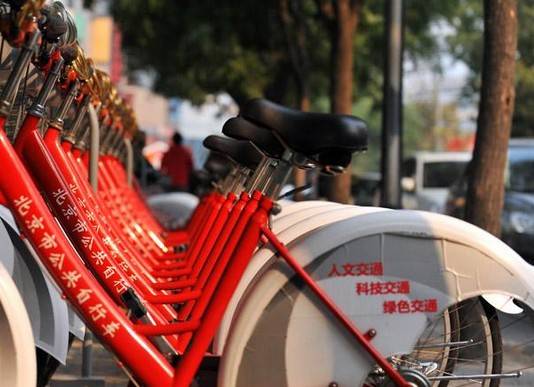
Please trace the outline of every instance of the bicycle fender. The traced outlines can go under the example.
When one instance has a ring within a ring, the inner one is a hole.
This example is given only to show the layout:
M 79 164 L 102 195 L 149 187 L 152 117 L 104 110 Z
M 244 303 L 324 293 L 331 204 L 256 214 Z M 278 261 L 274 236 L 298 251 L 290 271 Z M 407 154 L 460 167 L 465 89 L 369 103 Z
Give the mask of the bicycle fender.
M 5 232 L 13 251 L 11 269 L 9 273 L 18 289 L 29 314 L 35 345 L 64 364 L 67 356 L 70 326 L 69 321 L 69 315 L 67 303 L 62 299 L 58 290 L 51 280 L 49 279 L 31 251 L 21 238 L 15 223 L 10 218 L 11 214 L 7 210 L 0 212 L 3 222 L 0 226 L 0 238 Z M 74 332 L 79 333 L 79 319 L 72 319 Z M 2 243 L 0 249 L 5 249 L 4 243 Z M 5 258 L 2 257 L 2 264 Z
M 36 384 L 37 364 L 36 366 L 35 347 L 34 340 L 28 314 L 19 292 L 10 275 L 0 262 L 0 373 L 2 376 L 2 385 L 18 387 L 32 386 Z
M 294 203 L 286 212 L 286 208 L 278 215 L 273 218 L 272 229 L 286 245 L 290 245 L 294 240 L 312 232 L 317 229 L 350 217 L 376 211 L 382 211 L 383 209 L 372 207 L 353 206 L 323 201 L 306 201 Z M 244 297 L 251 284 L 269 267 L 273 257 L 273 252 L 268 249 L 260 249 L 253 256 L 230 301 L 213 342 L 213 352 L 222 355 L 224 347 L 234 316 L 239 304 Z
M 4 267 L 4 268 L 9 274 L 13 273 L 15 257 L 15 253 L 14 248 L 9 235 L 5 227 L 11 227 L 16 229 L 16 225 L 14 220 L 9 210 L 5 207 L 0 205 L 0 218 L 3 222 L 0 222 L 0 261 Z
M 483 230 L 460 220 L 442 215 L 416 211 L 377 210 L 359 214 L 318 228 L 286 244 L 291 252 L 363 333 L 376 330 L 372 343 L 385 356 L 410 352 L 429 321 L 449 306 L 460 301 L 486 294 L 500 294 L 507 304 L 511 298 L 518 299 L 532 308 L 534 304 L 533 268 L 503 242 Z M 264 385 L 288 386 L 325 385 L 334 381 L 340 385 L 362 384 L 375 363 L 340 327 L 327 311 L 295 276 L 286 264 L 278 260 L 270 250 L 262 249 L 257 254 L 268 256 L 240 300 L 234 314 L 220 368 L 219 386 Z M 270 367 L 254 366 L 269 360 Z
M 158 215 L 160 219 L 166 223 L 172 228 L 176 228 L 184 226 L 200 200 L 195 196 L 186 192 L 175 192 L 173 193 L 167 193 L 152 195 L 146 201 L 154 213 Z

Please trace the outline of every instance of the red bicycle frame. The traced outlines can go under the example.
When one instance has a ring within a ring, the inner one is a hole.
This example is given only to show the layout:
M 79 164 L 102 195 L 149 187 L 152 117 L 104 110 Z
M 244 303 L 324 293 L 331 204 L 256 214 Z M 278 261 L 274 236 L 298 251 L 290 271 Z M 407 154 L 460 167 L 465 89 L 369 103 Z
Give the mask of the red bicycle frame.
M 134 326 L 106 293 L 85 266 L 59 227 L 22 163 L 18 158 L 3 129 L 5 125 L 5 118 L 0 116 L 0 161 L 5 169 L 0 178 L 0 188 L 21 229 L 40 256 L 42 262 L 71 303 L 82 316 L 88 326 L 121 360 L 136 376 L 142 382 L 149 385 L 169 385 L 173 374 L 172 368 L 162 354 L 158 352 L 148 340 L 136 331 Z M 152 359 L 151 365 L 147 363 L 146 358 Z
M 190 244 L 187 264 L 180 268 L 175 260 L 183 255 L 167 254 L 157 241 L 163 230 L 143 211 L 144 216 L 129 216 L 126 222 L 119 222 L 136 246 L 144 246 L 145 261 L 124 251 L 106 245 L 107 232 L 90 230 L 88 225 L 103 227 L 101 223 L 84 212 L 81 202 L 85 200 L 96 207 L 99 203 L 71 169 L 73 165 L 64 154 L 56 133 L 50 132 L 45 143 L 37 130 L 41 117 L 29 113 L 13 148 L 4 132 L 6 117 L 0 116 L 0 162 L 5 170 L 0 177 L 0 188 L 21 229 L 58 285 L 89 327 L 107 347 L 113 351 L 139 382 L 152 386 L 189 386 L 214 336 L 228 304 L 258 244 L 265 238 L 332 313 L 398 386 L 409 385 L 306 272 L 268 227 L 268 220 L 273 204 L 272 200 L 257 191 L 252 194 L 242 193 L 238 202 L 232 194 L 225 198 L 215 195 L 206 201 L 203 212 L 194 221 L 195 232 Z M 103 178 L 101 189 L 108 194 L 124 195 L 142 208 L 138 194 L 124 184 L 124 172 L 115 159 L 105 157 L 100 169 Z M 146 300 L 151 315 L 156 317 L 156 324 L 132 323 L 121 308 L 123 289 L 116 286 L 117 281 L 126 288 L 131 286 Z M 171 341 L 182 355 L 176 370 L 146 336 L 167 336 L 171 338 L 179 335 Z M 108 277 L 98 263 L 91 265 L 92 274 L 72 245 L 71 240 L 88 263 L 96 252 L 115 252 L 117 256 L 107 255 L 104 260 L 109 263 L 113 273 Z M 152 304 L 166 304 L 173 302 L 185 302 L 177 313 L 166 307 L 153 308 Z M 121 216 L 127 213 L 116 205 L 121 196 L 115 196 L 108 207 L 112 218 L 114 208 Z M 176 294 L 151 294 L 152 290 L 175 290 L 180 287 L 193 289 Z M 40 194 L 22 160 L 28 167 L 49 201 L 49 207 Z M 133 270 L 128 261 L 148 265 L 146 272 Z M 183 240 L 184 232 L 169 235 L 167 241 Z M 167 282 L 149 283 L 150 276 L 171 279 Z M 51 211 L 58 217 L 67 232 L 61 229 Z M 84 238 L 91 238 L 95 247 L 83 243 Z M 144 276 L 144 280 L 129 278 L 131 274 Z M 181 277 L 187 275 L 191 285 L 185 285 Z M 149 259 L 155 253 L 162 265 Z M 177 322 L 167 322 L 170 317 L 177 317 Z M 74 214 L 67 211 L 70 207 L 76 210 Z M 150 265 L 154 265 L 155 271 L 151 274 Z

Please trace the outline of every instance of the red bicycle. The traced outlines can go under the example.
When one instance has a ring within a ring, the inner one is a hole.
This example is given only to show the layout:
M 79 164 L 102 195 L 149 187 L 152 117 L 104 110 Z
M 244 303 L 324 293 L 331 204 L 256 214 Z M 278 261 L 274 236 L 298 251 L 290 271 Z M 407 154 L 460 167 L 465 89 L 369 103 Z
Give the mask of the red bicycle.
M 226 156 L 232 171 L 204 196 L 183 230 L 166 230 L 158 223 L 124 165 L 131 161 L 130 139 L 137 129 L 133 115 L 105 74 L 95 69 L 72 38 L 74 28 L 62 7 L 55 3 L 43 10 L 41 1 L 29 1 L 19 4 L 10 1 L 9 20 L 1 27 L 4 38 L 21 51 L 0 95 L 0 127 L 5 128 L 17 89 L 25 85 L 24 71 L 32 64 L 45 78 L 11 143 L 4 130 L 0 131 L 0 189 L 19 226 L 47 270 L 93 333 L 116 355 L 135 383 L 153 386 L 189 386 L 205 356 L 221 357 L 220 385 L 310 385 L 425 386 L 467 381 L 490 386 L 519 373 L 503 373 L 498 322 L 492 305 L 501 308 L 515 298 L 531 305 L 527 270 L 512 251 L 490 235 L 460 221 L 432 214 L 346 206 L 318 202 L 274 205 L 293 167 L 318 168 L 329 174 L 341 173 L 350 165 L 352 153 L 367 149 L 366 123 L 356 117 L 297 112 L 264 100 L 253 100 L 222 128 L 227 137 L 209 136 L 204 143 L 213 152 Z M 100 142 L 90 141 L 91 128 L 100 127 Z M 492 263 L 493 276 L 481 276 L 481 267 Z M 53 112 L 48 107 L 53 93 L 59 102 Z M 225 169 L 214 161 L 209 169 Z M 462 330 L 465 324 L 477 329 Z

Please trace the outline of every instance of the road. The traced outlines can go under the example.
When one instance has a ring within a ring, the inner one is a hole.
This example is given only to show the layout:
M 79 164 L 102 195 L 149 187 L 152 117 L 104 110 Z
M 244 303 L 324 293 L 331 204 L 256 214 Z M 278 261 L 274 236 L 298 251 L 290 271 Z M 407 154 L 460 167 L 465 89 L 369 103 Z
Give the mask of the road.
M 503 337 L 503 372 L 513 371 L 522 369 L 523 375 L 518 379 L 510 379 L 502 380 L 501 386 L 534 386 L 534 319 L 530 316 L 523 316 L 519 317 L 507 315 L 499 314 L 499 320 Z

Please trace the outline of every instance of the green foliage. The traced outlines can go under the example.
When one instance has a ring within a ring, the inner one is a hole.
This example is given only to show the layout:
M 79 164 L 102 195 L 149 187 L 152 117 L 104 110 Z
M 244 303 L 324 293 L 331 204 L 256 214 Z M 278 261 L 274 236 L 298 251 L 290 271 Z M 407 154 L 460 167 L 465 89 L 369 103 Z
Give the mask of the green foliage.
M 369 151 L 354 158 L 354 169 L 359 172 L 368 171 L 378 171 L 380 167 L 381 141 L 381 120 L 384 55 L 384 0 L 366 2 L 362 16 L 361 24 L 355 42 L 356 102 L 353 108 L 353 113 L 366 119 L 369 127 Z M 430 29 L 433 23 L 449 19 L 455 11 L 456 0 L 441 1 L 431 0 L 406 0 L 404 16 L 405 28 L 404 34 L 405 56 L 415 63 L 422 61 L 431 62 L 439 70 L 438 44 Z M 416 150 L 427 149 L 434 149 L 436 124 L 434 111 L 437 107 L 431 102 L 417 102 L 403 105 L 403 155 L 409 155 Z
M 355 63 L 357 99 L 363 96 L 371 96 L 374 102 L 373 110 L 381 109 L 385 42 L 384 38 L 384 0 L 366 1 L 362 14 L 362 18 L 359 30 L 355 40 Z M 456 0 L 441 1 L 431 0 L 405 0 L 404 5 L 404 49 L 405 57 L 416 63 L 423 60 L 433 62 L 437 68 L 438 64 L 438 44 L 431 30 L 433 23 L 449 19 L 454 12 Z
M 112 3 L 112 14 L 122 29 L 129 67 L 133 70 L 151 68 L 156 72 L 156 89 L 164 94 L 185 97 L 197 102 L 201 102 L 206 94 L 224 90 L 228 91 L 238 102 L 251 97 L 260 95 L 276 77 L 285 59 L 272 1 L 250 2 L 229 1 L 213 2 L 209 1 L 139 0 L 117 0 Z
M 285 39 L 278 13 L 279 0 L 247 1 L 227 0 L 216 1 L 132 0 L 116 0 L 111 3 L 112 14 L 122 29 L 129 67 L 133 70 L 150 68 L 156 71 L 156 89 L 165 94 L 201 101 L 206 94 L 226 90 L 239 102 L 251 97 L 269 94 L 291 100 L 294 94 Z M 369 96 L 373 99 L 373 110 L 380 106 L 382 90 L 384 0 L 366 1 L 354 44 L 356 97 Z M 450 1 L 406 0 L 406 53 L 412 58 L 432 58 L 437 48 L 429 29 L 430 24 L 450 11 Z M 300 0 L 306 21 L 307 47 L 311 63 L 310 86 L 312 102 L 328 96 L 329 65 L 330 61 L 328 36 L 312 0 Z
M 368 149 L 365 153 L 360 154 L 353 158 L 353 170 L 358 173 L 361 173 L 367 171 L 378 171 L 380 167 L 381 141 L 381 112 L 375 108 L 375 102 L 372 97 L 368 96 L 358 98 L 358 100 L 353 106 L 353 113 L 360 117 L 365 117 L 367 123 L 369 128 Z
M 512 136 L 521 136 L 534 135 L 533 121 L 534 117 L 533 101 L 534 93 L 534 25 L 532 21 L 534 17 L 534 0 L 519 0 L 518 5 L 518 59 L 516 65 L 516 98 L 512 132 Z M 448 18 L 454 30 L 447 41 L 454 57 L 465 62 L 470 69 L 470 79 L 463 92 L 463 96 L 471 100 L 477 98 L 480 87 L 480 79 L 482 66 L 483 50 L 483 3 L 478 0 L 460 0 L 456 12 Z
M 404 105 L 403 114 L 403 154 L 405 158 L 416 151 L 427 150 L 431 151 L 446 149 L 447 142 L 459 134 L 459 122 L 457 112 L 457 105 L 453 103 L 439 105 L 436 100 L 412 102 Z M 369 126 L 369 148 L 367 152 L 354 158 L 354 169 L 358 174 L 367 171 L 380 171 L 381 137 L 381 112 L 373 108 L 374 101 L 369 97 L 361 97 L 353 108 L 354 114 L 366 118 Z
M 512 136 L 534 136 L 534 66 L 528 65 L 522 61 L 518 61 L 516 65 L 516 94 L 515 107 L 513 119 Z
M 112 14 L 122 28 L 129 69 L 153 69 L 156 75 L 155 89 L 163 94 L 185 98 L 201 103 L 207 94 L 225 90 L 240 104 L 250 97 L 263 96 L 298 107 L 298 95 L 289 57 L 287 41 L 279 14 L 280 0 L 222 0 L 218 1 L 196 0 L 114 0 L 112 4 Z M 384 54 L 384 0 L 365 1 L 354 41 L 355 73 L 355 99 L 353 113 L 367 120 L 370 130 L 370 147 L 367 153 L 355 158 L 355 167 L 360 170 L 377 170 L 379 167 Z M 432 25 L 444 19 L 451 20 L 462 0 L 405 0 L 405 55 L 415 62 L 423 60 L 439 65 L 437 52 L 439 48 L 431 30 Z M 328 33 L 313 0 L 299 0 L 306 33 L 306 49 L 309 60 L 308 87 L 313 111 L 328 111 L 329 101 L 330 42 Z M 423 145 L 425 134 L 436 126 L 428 122 L 428 111 L 422 105 L 405 107 L 405 147 L 408 152 Z

